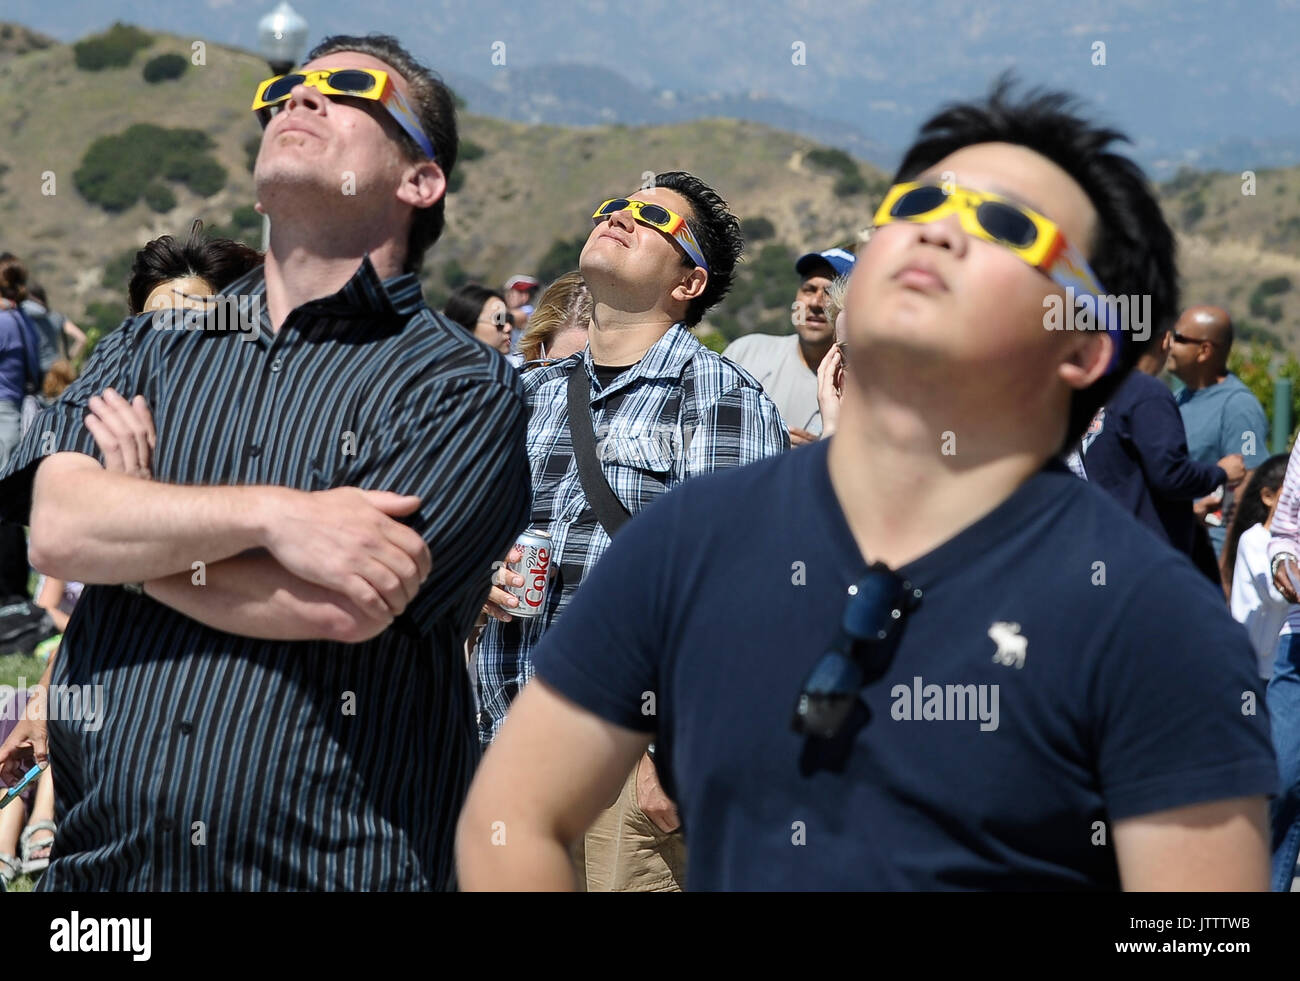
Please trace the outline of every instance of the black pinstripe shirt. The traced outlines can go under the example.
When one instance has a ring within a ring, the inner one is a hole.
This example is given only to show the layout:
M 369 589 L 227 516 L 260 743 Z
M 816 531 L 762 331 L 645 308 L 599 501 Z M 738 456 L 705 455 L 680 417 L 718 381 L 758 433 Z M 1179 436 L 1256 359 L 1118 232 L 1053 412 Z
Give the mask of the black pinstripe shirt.
M 424 500 L 410 522 L 429 544 L 434 568 L 417 597 L 389 630 L 364 644 L 262 641 L 213 630 L 153 600 L 113 586 L 88 585 L 65 634 L 52 683 L 102 686 L 102 718 L 49 721 L 59 825 L 54 858 L 40 885 L 48 889 L 424 889 L 454 887 L 454 825 L 478 756 L 472 701 L 461 645 L 489 588 L 489 568 L 524 526 L 530 500 L 524 402 L 517 374 L 502 357 L 426 308 L 412 274 L 380 282 L 367 258 L 342 291 L 297 307 L 274 335 L 263 303 L 259 332 L 154 329 L 148 316 L 137 317 L 101 342 L 84 374 L 28 432 L 0 482 L 0 504 L 10 519 L 25 520 L 35 465 L 47 453 L 72 450 L 100 458 L 83 421 L 89 397 L 108 387 L 147 398 L 158 431 L 154 479 L 180 484 L 277 485 L 312 491 L 347 485 L 417 494 Z M 260 268 L 224 291 L 260 303 L 265 286 Z

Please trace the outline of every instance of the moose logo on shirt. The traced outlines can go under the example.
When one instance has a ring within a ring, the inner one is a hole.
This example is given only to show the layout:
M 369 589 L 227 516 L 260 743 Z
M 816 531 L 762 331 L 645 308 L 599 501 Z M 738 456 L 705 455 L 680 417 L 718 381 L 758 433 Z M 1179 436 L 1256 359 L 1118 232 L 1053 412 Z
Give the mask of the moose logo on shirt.
M 991 624 L 987 635 L 997 644 L 997 650 L 993 657 L 993 662 L 1009 667 L 1022 668 L 1026 659 L 1027 647 L 1027 637 L 1020 635 L 1020 624 L 1001 621 Z

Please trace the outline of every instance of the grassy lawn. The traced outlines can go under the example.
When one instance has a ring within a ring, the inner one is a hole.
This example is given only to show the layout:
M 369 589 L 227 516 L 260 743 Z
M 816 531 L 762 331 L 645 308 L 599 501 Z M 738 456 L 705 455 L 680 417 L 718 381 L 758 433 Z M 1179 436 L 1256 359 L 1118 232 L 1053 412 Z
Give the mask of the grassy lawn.
M 23 684 L 29 688 L 37 684 L 45 667 L 44 659 L 34 656 L 13 653 L 0 655 L 0 685 L 6 685 L 16 688 Z

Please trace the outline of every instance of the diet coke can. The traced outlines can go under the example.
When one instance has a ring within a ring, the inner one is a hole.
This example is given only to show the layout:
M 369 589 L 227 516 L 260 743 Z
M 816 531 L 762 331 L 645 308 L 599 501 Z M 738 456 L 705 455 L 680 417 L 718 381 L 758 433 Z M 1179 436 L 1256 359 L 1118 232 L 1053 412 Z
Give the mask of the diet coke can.
M 506 591 L 519 600 L 519 606 L 508 610 L 512 616 L 529 618 L 541 616 L 545 604 L 552 560 L 553 544 L 551 534 L 537 529 L 528 529 L 519 538 L 516 544 L 524 551 L 518 563 L 507 563 L 506 568 L 522 576 L 525 580 L 522 586 L 505 586 Z

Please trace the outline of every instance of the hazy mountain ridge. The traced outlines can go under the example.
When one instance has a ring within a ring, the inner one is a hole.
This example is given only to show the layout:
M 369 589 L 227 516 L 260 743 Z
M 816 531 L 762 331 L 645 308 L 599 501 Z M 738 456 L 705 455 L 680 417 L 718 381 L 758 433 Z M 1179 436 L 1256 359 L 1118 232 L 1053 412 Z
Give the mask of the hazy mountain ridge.
M 207 47 L 207 64 L 173 81 L 149 86 L 140 75 L 145 60 L 166 51 L 189 55 L 192 38 L 160 34 L 128 67 L 91 73 L 75 68 L 70 45 L 57 44 L 0 59 L 0 133 L 0 245 L 26 258 L 58 307 L 79 319 L 92 303 L 122 304 L 123 284 L 102 285 L 105 266 L 159 234 L 184 234 L 194 216 L 219 224 L 254 201 L 245 145 L 260 133 L 248 106 L 250 92 L 267 69 L 257 56 L 214 43 Z M 765 218 L 773 225 L 770 239 L 748 243 L 744 289 L 720 308 L 716 318 L 736 329 L 786 330 L 795 277 L 789 264 L 797 253 L 851 240 L 868 223 L 887 175 L 865 162 L 856 167 L 867 191 L 844 198 L 834 192 L 839 174 L 808 162 L 818 144 L 800 135 L 733 118 L 641 127 L 531 125 L 463 113 L 462 138 L 482 148 L 482 156 L 457 166 L 465 183 L 449 200 L 447 232 L 426 261 L 425 285 L 433 300 L 464 275 L 499 284 L 510 273 L 534 270 L 552 248 L 586 235 L 595 202 L 637 187 L 645 170 L 688 169 L 715 185 L 744 219 Z M 1278 277 L 1300 280 L 1300 169 L 1257 170 L 1248 195 L 1240 173 L 1188 172 L 1161 187 L 1167 213 L 1179 232 L 1187 302 L 1221 302 L 1255 334 L 1300 351 L 1300 289 L 1278 289 Z M 199 128 L 213 137 L 213 154 L 229 174 L 225 188 L 206 200 L 176 185 L 177 206 L 159 215 L 141 203 L 112 216 L 81 198 L 71 177 L 92 141 L 140 122 Z M 47 173 L 56 177 L 56 194 L 42 193 Z

